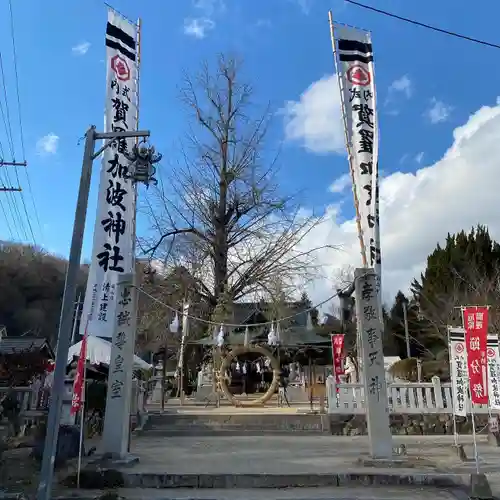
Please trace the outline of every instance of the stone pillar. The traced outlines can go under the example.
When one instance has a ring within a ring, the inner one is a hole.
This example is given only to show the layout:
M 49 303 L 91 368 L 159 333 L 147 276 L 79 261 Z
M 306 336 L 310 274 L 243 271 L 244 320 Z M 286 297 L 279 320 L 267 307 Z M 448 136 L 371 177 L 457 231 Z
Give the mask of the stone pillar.
M 123 275 L 123 279 L 116 286 L 117 304 L 109 370 L 105 418 L 102 443 L 103 453 L 117 459 L 123 459 L 128 456 L 132 386 L 132 381 L 134 354 L 136 322 L 136 290 L 133 286 L 133 275 Z
M 362 343 L 358 348 L 358 357 L 361 349 L 362 369 L 362 378 L 364 385 L 364 397 L 366 409 L 366 417 L 372 458 L 383 459 L 392 459 L 392 439 L 390 427 L 387 388 L 384 365 L 384 360 L 382 340 L 383 336 L 383 326 L 380 314 L 381 308 L 379 295 L 377 287 L 378 279 L 373 269 L 363 268 L 355 270 L 355 294 L 358 337 Z
M 70 425 L 75 425 L 76 421 L 76 414 L 71 416 L 71 410 L 73 395 L 73 386 L 74 380 L 71 378 L 66 378 L 64 382 L 64 392 L 62 397 L 61 420 L 61 424 Z M 85 393 L 83 397 L 86 397 Z

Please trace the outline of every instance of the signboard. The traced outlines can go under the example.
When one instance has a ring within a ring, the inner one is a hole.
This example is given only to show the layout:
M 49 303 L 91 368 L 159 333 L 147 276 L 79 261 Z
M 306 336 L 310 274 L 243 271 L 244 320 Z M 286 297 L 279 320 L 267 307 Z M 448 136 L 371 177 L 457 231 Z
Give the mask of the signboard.
M 454 414 L 457 416 L 467 416 L 467 409 L 466 405 L 468 398 L 467 371 L 467 364 L 465 344 L 465 331 L 461 328 L 449 328 L 448 332 L 449 338 L 449 351 L 450 373 L 452 384 Z
M 488 309 L 485 307 L 465 307 L 463 311 L 465 334 L 465 339 L 467 354 L 467 361 L 469 380 L 469 385 L 471 400 L 473 404 L 488 404 L 487 361 L 487 343 L 488 321 Z
M 134 138 L 117 140 L 103 152 L 99 187 L 97 213 L 94 231 L 93 246 L 82 317 L 89 317 L 88 331 L 89 335 L 112 338 L 118 299 L 115 286 L 123 275 L 134 271 L 135 227 L 136 198 L 135 187 L 129 175 L 129 162 L 125 155 L 131 152 L 135 142 Z M 113 10 L 109 8 L 106 32 L 106 61 L 107 67 L 105 113 L 105 131 L 111 133 L 137 130 L 137 26 L 129 22 Z M 80 328 L 83 335 L 84 325 Z

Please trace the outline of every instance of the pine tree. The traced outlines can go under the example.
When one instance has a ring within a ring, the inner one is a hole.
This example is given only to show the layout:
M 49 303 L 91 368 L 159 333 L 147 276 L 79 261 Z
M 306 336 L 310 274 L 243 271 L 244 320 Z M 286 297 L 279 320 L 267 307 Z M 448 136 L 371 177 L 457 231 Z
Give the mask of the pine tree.
M 408 327 L 410 342 L 410 357 L 422 357 L 424 349 L 419 342 L 421 335 L 421 329 L 422 325 L 418 318 L 418 309 L 414 301 L 410 301 L 402 291 L 398 291 L 395 297 L 394 303 L 389 313 L 386 325 L 386 335 L 387 349 L 394 349 L 397 355 L 403 359 L 408 357 L 406 342 L 406 336 L 404 320 L 404 304 L 406 301 Z
M 421 317 L 421 331 L 418 338 L 426 349 L 436 354 L 447 349 L 447 325 L 461 325 L 460 306 L 471 304 L 477 305 L 484 304 L 495 305 L 500 303 L 498 291 L 500 264 L 500 245 L 491 239 L 487 228 L 479 225 L 467 234 L 463 231 L 453 235 L 448 234 L 444 247 L 439 245 L 428 257 L 426 270 L 421 275 L 419 280 L 414 280 L 411 287 L 415 304 Z
M 310 309 L 313 305 L 306 291 L 304 291 L 301 296 L 299 300 L 300 306 L 302 308 L 305 310 Z M 311 319 L 313 326 L 318 326 L 319 322 L 319 312 L 317 308 L 313 308 L 307 313 L 311 315 Z

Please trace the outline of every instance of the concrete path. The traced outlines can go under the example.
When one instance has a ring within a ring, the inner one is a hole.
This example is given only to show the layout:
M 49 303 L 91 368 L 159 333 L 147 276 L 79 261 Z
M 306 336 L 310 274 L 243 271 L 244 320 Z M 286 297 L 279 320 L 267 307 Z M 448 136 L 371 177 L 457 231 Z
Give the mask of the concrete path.
M 134 472 L 182 474 L 325 474 L 351 470 L 357 468 L 356 462 L 361 456 L 369 454 L 369 442 L 365 436 L 345 437 L 295 434 L 297 435 L 266 435 L 261 438 L 253 436 L 211 436 L 155 438 L 146 435 L 133 439 L 131 452 L 140 457 L 140 463 L 133 468 Z M 435 469 L 425 461 L 431 459 L 444 471 L 461 465 L 455 457 L 451 448 L 453 440 L 446 436 L 435 436 L 417 437 L 394 438 L 394 445 L 404 443 L 407 447 L 409 456 L 420 462 L 420 469 L 430 471 Z M 399 473 L 407 470 L 398 468 Z
M 340 500 L 363 499 L 384 500 L 434 498 L 438 500 L 453 498 L 469 498 L 451 486 L 458 478 L 468 484 L 468 476 L 477 470 L 474 461 L 461 462 L 453 447 L 454 441 L 451 436 L 410 436 L 394 437 L 393 446 L 405 445 L 407 452 L 404 464 L 367 466 L 360 463 L 360 458 L 369 456 L 369 442 L 366 436 L 352 436 L 306 435 L 297 433 L 296 435 L 234 436 L 180 436 L 164 438 L 141 436 L 133 437 L 131 451 L 140 458 L 141 462 L 123 471 L 136 477 L 160 477 L 158 485 L 150 480 L 143 482 L 124 482 L 131 486 L 141 484 L 143 488 L 127 489 L 123 496 L 136 500 L 148 499 L 155 500 L 179 499 L 220 500 L 231 499 L 280 500 L 325 499 Z M 478 436 L 478 452 L 480 459 L 480 471 L 488 475 L 494 494 L 500 498 L 500 449 L 488 446 L 485 436 Z M 239 486 L 224 486 L 231 489 L 216 490 L 228 481 L 193 481 L 206 490 L 184 489 L 196 475 L 226 477 L 231 476 L 250 479 L 239 480 Z M 282 478 L 271 482 L 276 489 L 247 490 L 256 476 Z M 382 483 L 365 478 L 370 475 L 409 476 L 414 479 L 400 481 L 386 480 Z M 459 438 L 470 458 L 474 457 L 471 436 Z M 418 484 L 430 484 L 431 477 L 437 477 L 441 487 L 419 487 Z M 86 498 L 92 498 L 88 490 L 80 493 Z M 335 482 L 327 479 L 336 475 L 339 479 Z M 375 487 L 370 484 L 393 485 Z M 177 479 L 173 483 L 169 482 L 174 475 Z M 285 488 L 295 485 L 303 488 Z M 147 489 L 153 487 L 163 488 L 158 490 Z M 179 487 L 171 489 L 174 483 Z
M 119 489 L 118 494 L 128 500 L 270 500 L 403 500 L 429 500 L 431 495 L 433 500 L 463 500 L 468 497 L 447 491 L 431 491 L 416 487 L 377 487 L 365 488 L 361 487 L 347 488 L 339 487 L 337 488 L 296 488 L 275 490 L 237 489 L 228 490 L 212 489 L 208 490 L 178 489 L 169 491 L 154 489 Z M 96 498 L 101 492 L 93 490 L 87 490 L 83 492 L 76 492 L 70 497 L 76 500 L 86 498 L 91 499 Z M 55 496 L 55 500 L 68 500 L 68 496 L 60 497 Z

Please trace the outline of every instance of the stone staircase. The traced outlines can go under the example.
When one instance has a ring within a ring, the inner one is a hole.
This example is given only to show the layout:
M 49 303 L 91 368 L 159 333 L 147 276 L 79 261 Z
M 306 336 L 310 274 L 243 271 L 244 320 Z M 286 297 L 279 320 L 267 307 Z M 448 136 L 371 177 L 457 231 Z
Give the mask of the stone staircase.
M 156 413 L 149 415 L 147 421 L 142 430 L 135 432 L 140 435 L 177 436 L 208 436 L 216 434 L 231 435 L 251 435 L 300 433 L 315 434 L 329 433 L 327 415 L 312 414 L 211 414 Z

